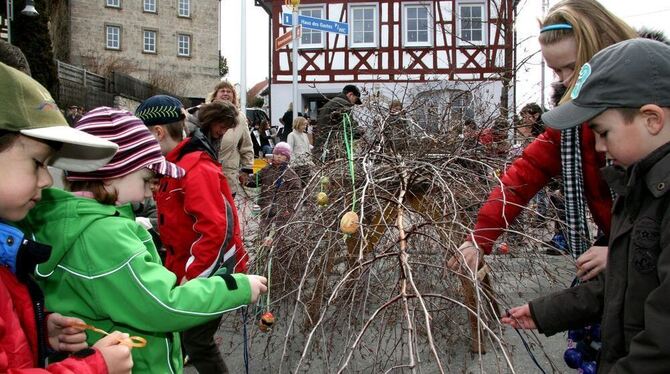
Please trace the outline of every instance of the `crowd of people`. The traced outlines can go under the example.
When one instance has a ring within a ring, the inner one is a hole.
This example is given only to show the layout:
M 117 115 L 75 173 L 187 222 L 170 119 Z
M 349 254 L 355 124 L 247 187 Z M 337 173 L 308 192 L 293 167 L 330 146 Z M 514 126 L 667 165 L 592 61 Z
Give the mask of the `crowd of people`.
M 309 184 L 314 168 L 339 159 L 350 159 L 351 142 L 363 136 L 351 113 L 354 106 L 362 104 L 360 88 L 348 84 L 322 107 L 313 126 L 301 113 L 294 118 L 292 106 L 282 118 L 283 130 L 275 134 L 268 122 L 250 123 L 239 108 L 235 88 L 226 80 L 215 85 L 206 103 L 187 110 L 174 96 L 158 95 L 144 100 L 134 112 L 101 106 L 84 112 L 73 106 L 63 115 L 46 89 L 24 72 L 0 62 L 0 179 L 0 191 L 0 372 L 36 372 L 129 373 L 182 372 L 186 354 L 200 373 L 225 373 L 229 371 L 214 338 L 224 313 L 256 302 L 267 289 L 267 278 L 247 273 L 249 260 L 239 208 L 250 186 L 259 188 L 260 227 L 278 230 L 296 212 L 296 193 Z M 566 227 L 555 234 L 566 238 L 558 253 L 568 253 L 576 259 L 575 286 L 506 311 L 501 323 L 551 334 L 600 322 L 602 341 L 598 362 L 598 373 L 662 373 L 670 362 L 670 343 L 664 334 L 670 318 L 668 298 L 668 239 L 670 167 L 670 45 L 644 38 L 595 0 L 564 0 L 554 5 L 539 27 L 542 55 L 565 89 L 556 95 L 555 108 L 547 112 L 535 103 L 521 109 L 515 145 L 505 149 L 511 162 L 479 211 L 475 228 L 446 264 L 450 269 L 473 280 L 497 238 L 533 198 L 540 209 L 550 195 L 561 194 Z M 408 129 L 401 101 L 390 103 L 387 126 L 382 133 L 384 153 L 398 154 L 408 148 Z M 47 165 L 64 170 L 64 188 L 53 188 Z M 494 125 L 489 133 L 476 136 L 479 143 L 491 145 L 500 134 Z M 268 157 L 270 164 L 254 172 L 254 157 Z M 599 231 L 593 239 L 587 223 L 587 208 Z M 560 187 L 546 188 L 559 175 Z M 5 61 L 20 69 L 21 63 Z

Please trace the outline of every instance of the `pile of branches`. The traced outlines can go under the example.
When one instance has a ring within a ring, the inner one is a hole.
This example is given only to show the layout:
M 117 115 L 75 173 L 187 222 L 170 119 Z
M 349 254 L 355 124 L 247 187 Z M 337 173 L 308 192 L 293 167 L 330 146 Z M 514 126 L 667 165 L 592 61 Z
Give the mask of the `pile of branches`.
M 248 345 L 254 358 L 255 372 L 388 372 L 398 370 L 433 372 L 463 371 L 471 363 L 470 352 L 473 340 L 480 338 L 480 352 L 488 351 L 488 359 L 496 370 L 507 373 L 513 365 L 510 348 L 495 306 L 509 307 L 513 302 L 498 286 L 525 288 L 531 278 L 539 285 L 560 277 L 538 252 L 553 216 L 551 212 L 536 213 L 532 204 L 502 238 L 512 250 L 508 256 L 487 257 L 493 278 L 493 291 L 482 288 L 476 274 L 453 272 L 445 264 L 471 231 L 479 208 L 491 190 L 500 183 L 499 175 L 510 162 L 508 129 L 492 118 L 469 129 L 464 128 L 462 117 L 446 118 L 450 122 L 427 131 L 409 110 L 402 113 L 404 129 L 398 129 L 397 118 L 391 116 L 385 103 L 371 103 L 361 112 L 353 113 L 365 133 L 356 143 L 353 154 L 353 179 L 347 158 L 331 160 L 314 166 L 308 186 L 295 193 L 295 213 L 279 227 L 258 227 L 252 247 L 254 259 L 251 272 L 270 276 L 270 295 L 259 306 L 247 312 L 246 322 L 257 320 L 261 313 L 271 311 L 277 320 L 271 332 L 252 331 L 243 341 L 231 345 L 227 352 L 240 352 L 241 345 Z M 346 235 L 340 229 L 340 217 L 352 210 L 358 214 L 360 226 L 354 234 Z M 488 145 L 481 145 L 480 134 L 487 129 L 502 131 L 503 136 Z M 476 304 L 464 302 L 463 280 L 475 285 Z M 241 330 L 239 318 L 223 324 L 231 333 Z M 325 207 L 316 202 L 318 192 L 327 193 L 329 201 Z M 468 316 L 476 316 L 475 331 L 468 322 Z

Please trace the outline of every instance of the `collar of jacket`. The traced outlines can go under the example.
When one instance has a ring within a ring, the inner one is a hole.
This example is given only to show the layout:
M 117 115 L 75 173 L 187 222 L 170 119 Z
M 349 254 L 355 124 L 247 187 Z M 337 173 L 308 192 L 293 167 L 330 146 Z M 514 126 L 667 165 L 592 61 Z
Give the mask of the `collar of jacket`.
M 211 143 L 208 139 L 202 132 L 200 129 L 196 129 L 190 138 L 188 138 L 171 151 L 169 154 L 168 160 L 174 162 L 179 160 L 186 154 L 198 151 L 202 151 L 206 153 L 215 161 L 217 161 L 217 156 Z
M 650 192 L 657 198 L 665 194 L 670 188 L 670 142 L 655 150 L 646 157 L 638 162 L 625 169 L 623 167 L 614 165 L 601 169 L 604 178 L 615 193 L 621 196 L 625 196 L 629 194 L 636 183 L 640 178 L 644 178 L 644 182 Z

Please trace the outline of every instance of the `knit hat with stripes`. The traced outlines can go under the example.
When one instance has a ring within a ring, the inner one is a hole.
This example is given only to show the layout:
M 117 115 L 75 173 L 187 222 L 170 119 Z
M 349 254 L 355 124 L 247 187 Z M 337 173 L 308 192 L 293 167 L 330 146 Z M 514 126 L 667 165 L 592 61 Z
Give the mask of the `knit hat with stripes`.
M 92 172 L 69 172 L 66 178 L 70 181 L 99 180 L 119 178 L 145 167 L 160 175 L 180 179 L 184 174 L 184 170 L 174 164 L 167 161 L 163 156 L 158 142 L 141 120 L 126 111 L 105 107 L 100 107 L 90 111 L 80 119 L 76 127 L 79 130 L 112 142 L 119 146 L 118 151 L 108 164 Z

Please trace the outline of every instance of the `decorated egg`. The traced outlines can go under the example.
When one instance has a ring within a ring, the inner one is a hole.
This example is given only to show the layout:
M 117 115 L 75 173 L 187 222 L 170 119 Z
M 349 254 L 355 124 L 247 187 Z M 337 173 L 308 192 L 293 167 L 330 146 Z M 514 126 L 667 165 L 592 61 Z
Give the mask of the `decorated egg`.
M 267 332 L 272 329 L 273 326 L 275 322 L 275 318 L 273 314 L 270 312 L 265 312 L 261 317 L 259 321 L 259 329 L 263 332 Z
M 509 247 L 507 243 L 504 242 L 500 244 L 499 248 L 499 252 L 502 254 L 508 254 L 509 252 Z
M 320 179 L 320 184 L 324 186 L 328 186 L 330 184 L 330 180 L 329 177 L 325 176 L 322 176 Z
M 348 211 L 350 212 L 345 213 L 341 219 L 340 224 L 340 229 L 343 233 L 347 234 L 351 234 L 355 233 L 358 229 L 359 223 L 358 225 L 359 218 L 357 214 L 352 211 Z
M 251 212 L 252 216 L 256 217 L 260 215 L 261 211 L 261 207 L 258 204 L 254 204 L 251 209 Z
M 582 361 L 582 353 L 577 350 L 577 349 L 572 348 L 565 350 L 564 356 L 564 360 L 568 367 L 572 368 L 573 369 L 577 369 L 581 367 Z
M 319 206 L 325 206 L 329 203 L 329 199 L 326 193 L 324 192 L 319 192 L 317 195 L 316 199 Z
M 597 372 L 597 366 L 596 362 L 592 361 L 586 361 L 585 363 L 584 361 L 580 367 L 579 372 L 585 374 L 596 374 Z

